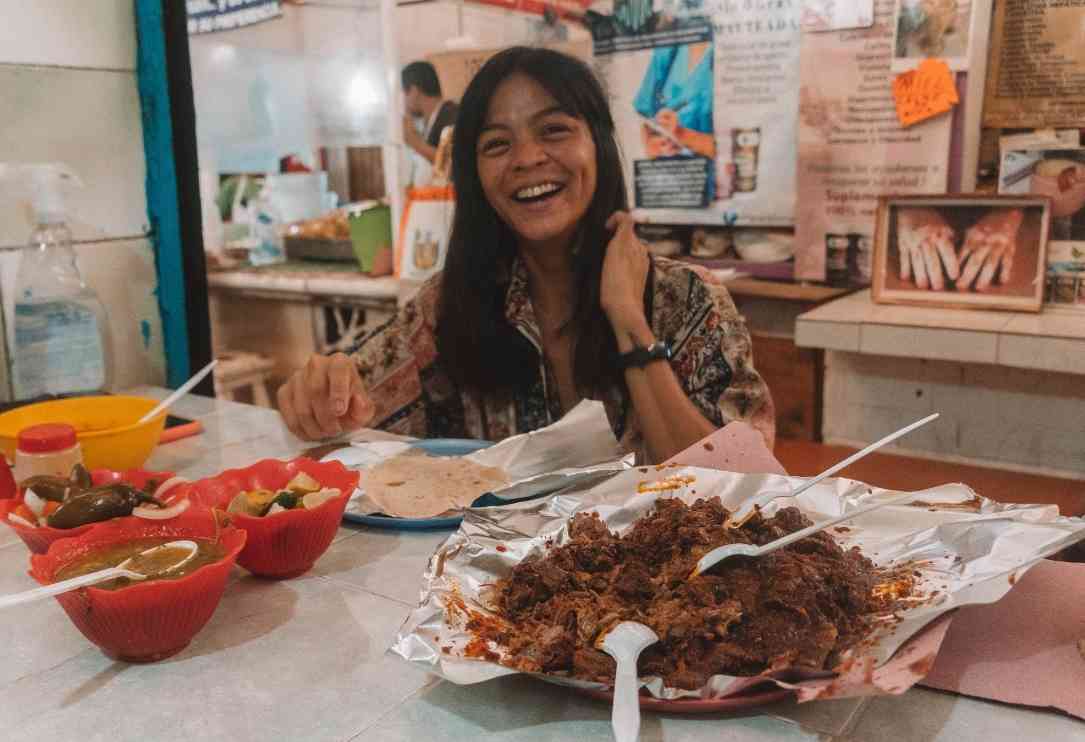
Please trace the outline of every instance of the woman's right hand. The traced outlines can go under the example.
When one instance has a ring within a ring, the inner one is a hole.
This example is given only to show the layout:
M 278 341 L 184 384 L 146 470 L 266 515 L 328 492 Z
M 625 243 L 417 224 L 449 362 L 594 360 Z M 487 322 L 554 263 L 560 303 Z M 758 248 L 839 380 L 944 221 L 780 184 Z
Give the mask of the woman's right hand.
M 289 430 L 296 436 L 304 440 L 320 440 L 358 429 L 371 423 L 376 415 L 375 405 L 366 392 L 355 362 L 349 357 L 341 353 L 330 356 L 313 354 L 304 368 L 299 370 L 278 390 L 277 397 L 279 410 Z

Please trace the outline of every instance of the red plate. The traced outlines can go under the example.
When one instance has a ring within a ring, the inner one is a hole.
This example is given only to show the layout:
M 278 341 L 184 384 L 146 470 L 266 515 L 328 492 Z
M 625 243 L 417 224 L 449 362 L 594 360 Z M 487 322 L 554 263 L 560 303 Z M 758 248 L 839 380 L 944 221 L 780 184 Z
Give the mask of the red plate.
M 756 691 L 733 696 L 715 699 L 660 699 L 644 695 L 640 695 L 640 706 L 643 711 L 668 713 L 703 714 L 725 711 L 737 711 L 767 705 L 793 697 L 793 691 L 780 688 L 772 688 L 761 691 Z M 611 691 L 582 690 L 582 692 L 594 698 L 611 703 L 613 699 Z

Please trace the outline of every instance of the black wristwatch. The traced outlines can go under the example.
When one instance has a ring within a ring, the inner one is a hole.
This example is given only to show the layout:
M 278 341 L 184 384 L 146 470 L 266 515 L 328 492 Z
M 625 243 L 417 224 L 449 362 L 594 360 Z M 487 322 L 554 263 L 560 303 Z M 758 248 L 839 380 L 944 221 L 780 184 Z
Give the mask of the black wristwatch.
M 656 360 L 671 360 L 672 352 L 668 344 L 662 341 L 657 341 L 646 347 L 636 347 L 632 351 L 619 355 L 618 360 L 619 369 L 624 370 L 631 368 L 641 368 Z

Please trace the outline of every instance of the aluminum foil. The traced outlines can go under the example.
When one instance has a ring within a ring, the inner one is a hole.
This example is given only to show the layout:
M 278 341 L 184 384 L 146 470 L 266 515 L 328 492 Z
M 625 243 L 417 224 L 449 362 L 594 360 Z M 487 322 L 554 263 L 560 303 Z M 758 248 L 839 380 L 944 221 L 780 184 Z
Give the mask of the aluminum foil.
M 845 549 L 856 545 L 877 565 L 887 567 L 909 566 L 919 573 L 915 602 L 899 613 L 900 622 L 877 632 L 871 645 L 846 661 L 842 677 L 833 682 L 824 675 L 786 673 L 756 678 L 713 676 L 705 687 L 694 691 L 665 687 L 661 678 L 641 678 L 641 682 L 655 698 L 720 698 L 768 681 L 799 690 L 799 700 L 904 691 L 927 673 L 949 620 L 937 620 L 958 606 L 995 602 L 1008 592 L 1019 576 L 1040 560 L 1085 537 L 1085 520 L 1059 516 L 1056 506 L 1004 505 L 981 497 L 962 484 L 949 484 L 913 493 L 915 499 L 870 513 L 843 524 L 848 531 L 829 531 Z M 677 497 L 689 504 L 702 497 L 719 496 L 728 509 L 769 490 L 787 494 L 806 480 L 786 476 L 738 474 L 691 467 L 639 468 L 621 474 L 579 495 L 558 494 L 548 498 L 501 507 L 466 511 L 462 526 L 439 547 L 427 566 L 420 604 L 406 619 L 389 652 L 453 682 L 464 685 L 518 672 L 499 664 L 463 656 L 464 647 L 473 639 L 456 604 L 484 614 L 489 612 L 490 587 L 527 556 L 544 553 L 549 540 L 557 547 L 568 541 L 567 523 L 576 512 L 596 511 L 613 532 L 624 533 L 652 508 L 658 497 Z M 902 493 L 870 487 L 848 479 L 829 479 L 795 497 L 782 497 L 764 509 L 768 515 L 793 504 L 816 522 L 879 499 L 887 499 Z M 558 675 L 539 675 L 552 682 L 593 690 L 604 686 Z M 925 657 L 908 656 L 920 650 Z M 489 647 L 500 656 L 501 647 Z
M 579 483 L 594 483 L 633 466 L 633 454 L 623 456 L 601 402 L 585 399 L 554 424 L 528 433 L 510 437 L 494 445 L 462 458 L 481 465 L 502 468 L 510 478 L 509 484 L 476 500 L 474 506 L 483 507 L 519 501 L 553 493 Z M 366 469 L 412 449 L 409 441 L 380 441 L 353 444 L 346 457 L 351 468 Z M 377 515 L 381 510 L 364 492 L 364 480 L 348 503 L 347 512 L 362 515 Z M 434 517 L 443 517 L 460 513 L 451 511 Z M 343 457 L 342 451 L 332 457 Z

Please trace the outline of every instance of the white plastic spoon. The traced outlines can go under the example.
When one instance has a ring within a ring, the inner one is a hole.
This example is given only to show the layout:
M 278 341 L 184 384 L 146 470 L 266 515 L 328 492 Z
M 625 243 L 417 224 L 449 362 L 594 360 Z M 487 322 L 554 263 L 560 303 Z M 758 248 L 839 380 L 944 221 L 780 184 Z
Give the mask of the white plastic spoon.
M 761 546 L 749 544 L 731 544 L 718 547 L 704 555 L 698 562 L 690 577 L 694 577 L 706 571 L 725 559 L 735 556 L 759 557 L 785 547 L 802 539 L 840 523 L 881 508 L 915 498 L 915 493 L 906 493 L 893 498 L 861 507 L 837 517 L 821 522 L 800 530 Z
M 639 690 L 637 660 L 644 649 L 657 642 L 659 638 L 652 629 L 638 622 L 625 621 L 618 624 L 608 632 L 599 647 L 615 660 L 616 668 L 612 712 L 612 728 L 616 742 L 634 742 L 638 739 L 640 724 Z
M 152 419 L 163 411 L 167 410 L 182 397 L 187 394 L 212 371 L 217 364 L 217 359 L 214 359 L 176 390 L 151 410 L 139 419 L 138 423 L 144 423 Z
M 127 569 L 137 557 L 146 557 L 159 550 L 170 548 L 185 549 L 189 552 L 176 563 L 155 572 L 154 575 L 166 574 L 179 568 L 195 557 L 198 547 L 195 541 L 188 540 L 178 540 L 155 546 L 123 561 L 115 567 L 101 570 L 77 577 L 15 594 L 0 597 L 0 609 L 31 602 L 121 577 L 126 577 L 134 581 L 141 581 L 152 575 Z
M 731 515 L 726 525 L 730 527 L 738 527 L 745 523 L 758 508 L 763 508 L 776 499 L 786 497 L 795 497 L 874 451 L 900 438 L 918 428 L 938 418 L 940 413 L 934 414 L 912 423 L 886 436 L 855 453 L 789 492 L 772 491 L 758 496 L 740 505 Z

